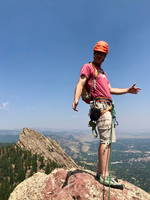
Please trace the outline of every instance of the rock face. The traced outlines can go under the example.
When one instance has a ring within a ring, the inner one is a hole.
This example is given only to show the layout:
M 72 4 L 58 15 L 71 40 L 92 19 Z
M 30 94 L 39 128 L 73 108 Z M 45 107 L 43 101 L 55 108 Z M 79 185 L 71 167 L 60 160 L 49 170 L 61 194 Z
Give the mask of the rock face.
M 47 175 L 39 172 L 35 174 L 18 185 L 15 189 L 11 194 L 8 200 L 109 200 L 109 187 L 104 186 L 97 181 L 96 181 L 94 177 L 93 172 L 84 170 L 76 169 L 72 169 L 68 170 L 62 169 L 55 169 L 51 174 Z M 110 200 L 150 200 L 150 195 L 141 189 L 125 181 L 119 180 L 119 182 L 125 185 L 124 190 L 114 189 L 110 188 Z
M 49 160 L 54 161 L 59 164 L 66 168 L 78 167 L 78 166 L 64 151 L 57 142 L 33 130 L 27 129 L 29 128 L 24 128 L 22 132 L 19 136 L 19 140 L 16 145 L 23 149 L 25 149 L 31 151 L 32 154 L 38 154 L 43 156 L 45 160 Z

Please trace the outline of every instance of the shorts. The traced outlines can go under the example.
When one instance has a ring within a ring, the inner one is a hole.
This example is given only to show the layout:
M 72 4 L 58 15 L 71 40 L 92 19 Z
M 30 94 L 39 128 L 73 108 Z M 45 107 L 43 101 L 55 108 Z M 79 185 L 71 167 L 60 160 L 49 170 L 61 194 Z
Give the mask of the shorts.
M 101 143 L 105 144 L 109 144 L 113 142 L 116 142 L 116 140 L 115 128 L 114 124 L 112 122 L 112 116 L 110 111 L 108 111 L 106 112 L 100 116 L 100 117 L 97 121 L 97 128 L 100 140 Z M 96 102 L 96 107 L 101 108 L 99 109 L 103 110 L 107 109 L 107 106 L 110 106 L 106 104 L 108 103 L 102 102 Z

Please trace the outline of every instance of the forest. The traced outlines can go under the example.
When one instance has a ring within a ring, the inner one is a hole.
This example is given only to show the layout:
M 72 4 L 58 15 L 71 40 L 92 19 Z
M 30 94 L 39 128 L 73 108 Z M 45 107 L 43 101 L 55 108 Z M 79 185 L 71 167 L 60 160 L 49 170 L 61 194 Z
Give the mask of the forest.
M 43 171 L 47 174 L 49 174 L 53 169 L 58 168 L 63 166 L 51 161 L 46 162 L 42 156 L 36 154 L 32 155 L 30 151 L 20 149 L 20 148 L 12 144 L 0 144 L 0 194 L 0 200 L 8 200 L 10 194 L 16 186 L 26 178 L 30 177 L 31 176 L 38 171 L 42 170 Z

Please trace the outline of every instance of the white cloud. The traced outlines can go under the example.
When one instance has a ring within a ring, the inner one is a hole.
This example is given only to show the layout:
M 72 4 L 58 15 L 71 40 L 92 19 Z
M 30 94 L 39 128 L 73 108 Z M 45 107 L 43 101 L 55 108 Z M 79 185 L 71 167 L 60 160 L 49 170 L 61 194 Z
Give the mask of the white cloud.
M 4 103 L 0 103 L 0 110 L 5 109 L 6 109 L 9 103 L 7 102 L 2 102 Z

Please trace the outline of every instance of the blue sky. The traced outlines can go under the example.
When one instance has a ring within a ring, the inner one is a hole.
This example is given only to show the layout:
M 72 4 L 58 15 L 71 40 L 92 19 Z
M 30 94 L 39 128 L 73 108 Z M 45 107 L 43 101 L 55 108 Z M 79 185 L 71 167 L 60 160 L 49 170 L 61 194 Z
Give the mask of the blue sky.
M 149 105 L 150 99 L 150 66 L 150 26 L 149 22 L 150 18 L 150 14 L 149 10 L 150 4 L 149 0 L 112 0 L 95 0 L 91 1 L 87 0 L 80 0 L 75 1 L 69 0 L 60 1 L 56 0 L 6 0 L 0 2 L 0 68 L 1 72 L 0 85 L 0 129 L 10 129 L 27 127 L 34 128 L 73 129 L 87 129 L 88 117 L 88 106 L 80 100 L 78 113 L 74 112 L 71 107 L 75 85 L 78 79 L 81 66 L 85 63 L 92 60 L 92 48 L 96 41 L 101 40 L 106 40 L 109 44 L 110 48 L 110 52 L 105 61 L 103 67 L 109 77 L 112 87 L 116 87 L 125 88 L 135 83 L 143 90 L 137 95 L 126 95 L 113 97 L 116 107 L 119 123 L 118 131 L 150 131 L 150 125 L 149 121 L 150 111 Z

